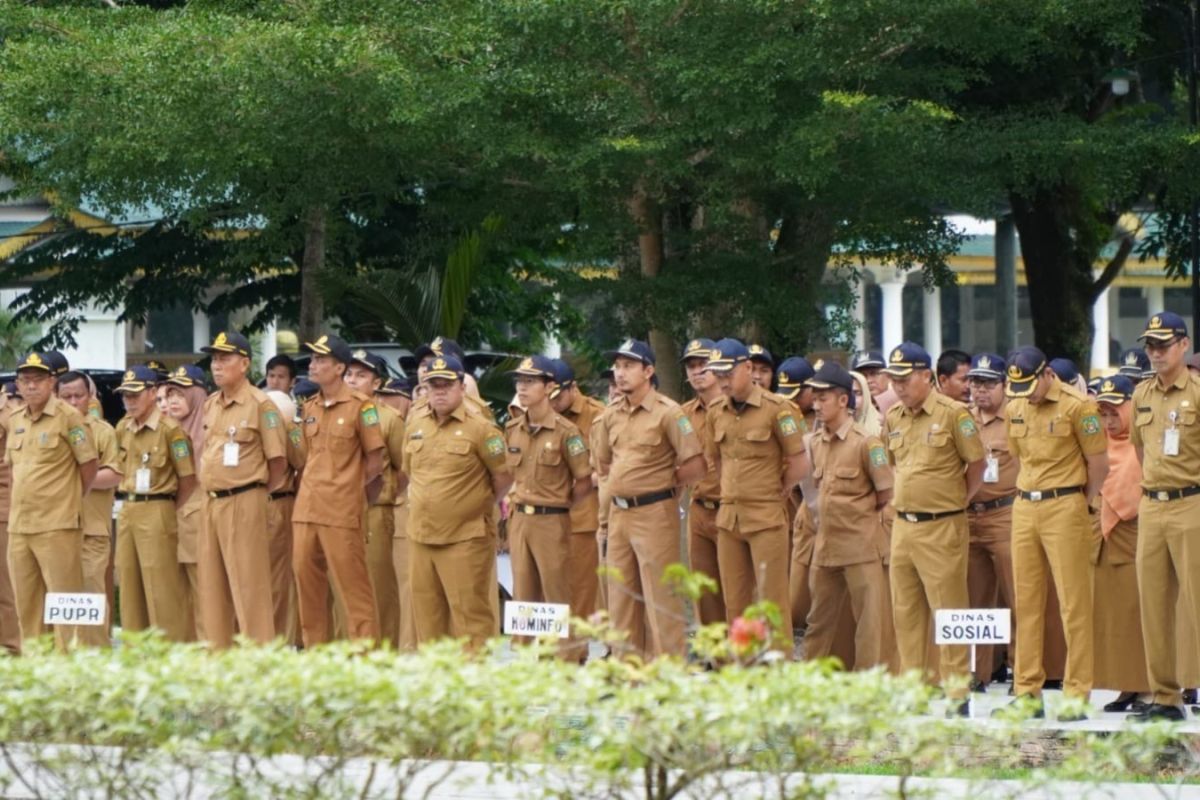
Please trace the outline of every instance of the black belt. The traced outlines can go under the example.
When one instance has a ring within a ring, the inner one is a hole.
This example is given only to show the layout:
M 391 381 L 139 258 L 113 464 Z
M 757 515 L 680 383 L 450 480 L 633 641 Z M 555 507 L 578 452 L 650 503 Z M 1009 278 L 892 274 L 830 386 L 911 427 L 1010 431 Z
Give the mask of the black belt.
M 701 498 L 693 498 L 694 503 L 708 510 L 713 511 L 718 510 L 720 506 L 720 501 Z
M 1033 502 L 1038 502 L 1084 492 L 1084 488 L 1080 486 L 1047 490 L 1042 490 L 1029 492 L 1019 491 L 1019 495 L 1022 499 Z
M 537 506 L 526 504 L 514 504 L 513 507 L 518 512 L 530 515 L 553 515 L 568 514 L 569 508 Z
M 969 511 L 977 513 L 1013 505 L 1016 496 L 1008 496 L 988 501 L 971 503 L 968 507 Z
M 1143 489 L 1143 495 L 1148 498 L 1155 501 L 1164 502 L 1200 494 L 1200 486 L 1193 486 L 1169 490 L 1155 490 Z
M 932 521 L 943 518 L 965 513 L 965 509 L 959 510 L 943 512 L 912 512 L 896 511 L 896 518 L 912 523 Z
M 208 497 L 215 499 L 226 498 L 256 489 L 264 487 L 265 484 L 258 482 L 234 488 L 208 491 Z
M 282 491 L 270 492 L 268 496 L 270 500 L 277 500 L 295 496 L 297 492 L 293 490 L 291 491 Z
M 612 501 L 615 506 L 622 509 L 629 509 L 647 505 L 663 501 L 675 497 L 676 493 L 675 488 L 664 490 L 635 497 L 621 497 L 613 496 Z
M 177 495 L 173 493 L 167 494 L 132 494 L 121 492 L 116 492 L 116 498 L 126 502 L 130 502 L 134 503 L 139 502 L 160 501 L 174 501 Z

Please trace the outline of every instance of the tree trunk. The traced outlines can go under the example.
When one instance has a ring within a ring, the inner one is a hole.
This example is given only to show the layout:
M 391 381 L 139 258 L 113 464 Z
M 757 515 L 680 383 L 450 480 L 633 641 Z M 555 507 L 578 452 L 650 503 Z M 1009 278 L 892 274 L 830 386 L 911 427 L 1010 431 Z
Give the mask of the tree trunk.
M 324 267 L 326 247 L 326 209 L 321 206 L 315 206 L 306 211 L 304 223 L 304 248 L 300 271 L 301 288 L 300 293 L 299 334 L 301 341 L 313 341 L 320 336 L 324 320 L 323 298 L 318 287 L 318 274 Z
M 1099 253 L 1079 244 L 1077 233 L 1080 205 L 1071 187 L 1058 187 L 1038 190 L 1030 196 L 1011 195 L 1010 199 L 1024 263 L 1036 345 L 1050 358 L 1065 357 L 1072 359 L 1086 375 L 1089 364 L 1093 334 L 1092 307 L 1097 295 L 1097 287 L 1093 273 L 1095 260 Z
M 653 278 L 660 274 L 664 261 L 664 241 L 661 209 L 658 204 L 646 191 L 643 183 L 639 181 L 629 202 L 629 212 L 638 229 L 638 247 L 640 272 L 644 277 Z M 682 397 L 681 375 L 675 356 L 677 346 L 668 332 L 660 329 L 651 328 L 648 333 L 649 343 L 655 353 L 657 362 L 656 371 L 660 382 L 659 391 L 668 396 L 677 399 Z

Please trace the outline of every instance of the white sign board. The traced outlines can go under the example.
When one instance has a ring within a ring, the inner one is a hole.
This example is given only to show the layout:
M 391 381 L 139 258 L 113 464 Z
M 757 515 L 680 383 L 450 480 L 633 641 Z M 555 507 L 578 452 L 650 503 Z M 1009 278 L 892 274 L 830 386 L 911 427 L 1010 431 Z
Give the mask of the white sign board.
M 66 625 L 106 625 L 106 596 L 101 593 L 47 593 L 45 597 L 43 624 Z
M 562 638 L 567 638 L 569 634 L 570 607 L 566 604 L 538 603 L 510 601 L 505 603 L 503 632 L 510 635 L 540 637 L 544 636 Z
M 1005 644 L 1011 641 L 1011 618 L 1009 609 L 940 609 L 935 612 L 935 644 L 940 645 L 952 644 L 961 645 Z

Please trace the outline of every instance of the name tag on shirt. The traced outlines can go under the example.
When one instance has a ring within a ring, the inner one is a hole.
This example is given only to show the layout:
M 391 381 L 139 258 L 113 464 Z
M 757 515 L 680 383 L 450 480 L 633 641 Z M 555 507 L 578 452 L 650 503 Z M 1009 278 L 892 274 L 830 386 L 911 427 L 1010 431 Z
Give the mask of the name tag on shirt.
M 239 463 L 239 444 L 236 442 L 227 442 L 223 448 L 223 465 L 227 467 L 236 467 Z
M 983 477 L 983 482 L 988 483 L 997 483 L 999 480 L 999 465 L 996 457 L 990 455 L 986 457 L 986 465 Z
M 1163 451 L 1164 455 L 1169 456 L 1178 456 L 1180 442 L 1179 429 L 1174 427 L 1164 430 Z
M 140 494 L 145 494 L 150 492 L 151 482 L 151 472 L 148 468 L 142 467 L 135 470 L 135 493 Z

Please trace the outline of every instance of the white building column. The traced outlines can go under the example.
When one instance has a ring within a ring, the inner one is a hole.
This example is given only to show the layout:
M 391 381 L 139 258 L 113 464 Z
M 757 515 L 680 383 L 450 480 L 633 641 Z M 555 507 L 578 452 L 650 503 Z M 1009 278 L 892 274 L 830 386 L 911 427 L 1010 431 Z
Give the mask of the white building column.
M 212 342 L 211 333 L 210 320 L 207 313 L 199 311 L 192 311 L 193 333 L 193 352 L 197 353 L 201 352 L 201 348 L 208 346 Z
M 264 372 L 266 363 L 277 354 L 277 322 L 273 319 L 263 329 L 260 348 L 262 352 L 261 358 Z
M 906 274 L 893 268 L 879 268 L 877 272 L 882 295 L 882 341 L 885 355 L 901 343 L 904 339 L 903 308 L 903 291 L 906 281 Z
M 1090 369 L 1092 373 L 1098 373 L 1108 370 L 1110 366 L 1109 361 L 1110 324 L 1109 301 L 1110 287 L 1098 296 L 1092 308 L 1092 316 L 1094 331 L 1091 350 Z
M 865 281 L 865 273 L 859 275 L 855 289 L 855 294 L 852 314 L 855 325 L 854 334 L 854 352 L 863 352 L 866 348 L 866 303 L 865 298 L 869 284 Z
M 1145 288 L 1148 310 L 1148 315 L 1152 316 L 1165 310 L 1165 288 L 1161 285 L 1152 285 Z
M 940 287 L 935 286 L 930 290 L 925 291 L 923 295 L 924 348 L 935 360 L 942 351 L 941 304 L 941 298 Z

